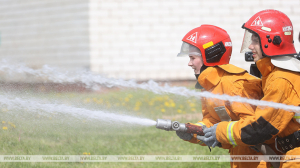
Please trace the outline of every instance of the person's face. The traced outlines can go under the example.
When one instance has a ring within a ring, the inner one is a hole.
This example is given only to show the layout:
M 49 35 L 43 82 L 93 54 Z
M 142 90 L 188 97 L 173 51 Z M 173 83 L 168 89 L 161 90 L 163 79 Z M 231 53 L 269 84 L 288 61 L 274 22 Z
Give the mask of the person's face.
M 196 74 L 200 74 L 200 70 L 203 65 L 202 57 L 200 56 L 189 56 L 190 58 L 190 62 L 189 60 L 188 66 L 192 67 L 193 70 L 194 68 L 194 73 Z
M 251 39 L 252 41 L 249 47 L 248 47 L 252 52 L 253 54 L 254 62 L 256 62 L 261 59 L 263 58 L 262 53 L 261 47 L 260 46 L 259 37 L 258 37 L 254 35 L 252 35 Z

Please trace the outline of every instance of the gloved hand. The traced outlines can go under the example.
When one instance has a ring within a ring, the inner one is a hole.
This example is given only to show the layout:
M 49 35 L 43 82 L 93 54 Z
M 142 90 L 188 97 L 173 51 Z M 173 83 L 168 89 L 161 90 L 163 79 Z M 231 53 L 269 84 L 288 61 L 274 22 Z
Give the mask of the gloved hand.
M 216 135 L 216 131 L 218 123 L 209 128 L 205 127 L 203 127 L 203 133 L 206 135 L 202 136 L 198 135 L 197 138 L 199 140 L 203 141 L 207 146 L 215 148 L 213 147 L 218 146 L 220 146 L 221 145 L 219 141 L 217 140 Z
M 190 133 L 183 132 L 179 131 L 176 131 L 177 136 L 182 139 L 185 140 L 189 141 L 190 140 L 192 139 L 193 135 Z

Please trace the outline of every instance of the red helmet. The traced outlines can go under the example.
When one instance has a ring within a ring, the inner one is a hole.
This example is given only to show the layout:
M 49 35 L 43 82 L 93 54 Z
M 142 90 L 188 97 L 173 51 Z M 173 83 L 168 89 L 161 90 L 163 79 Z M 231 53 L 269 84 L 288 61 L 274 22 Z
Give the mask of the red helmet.
M 293 43 L 293 27 L 291 22 L 287 15 L 279 11 L 275 10 L 264 10 L 257 13 L 248 20 L 242 27 L 246 30 L 242 47 L 241 52 L 245 51 L 251 43 L 251 37 L 252 33 L 256 33 L 259 37 L 263 56 L 273 57 L 276 56 L 293 56 L 297 54 Z
M 194 29 L 187 33 L 182 40 L 183 42 L 180 53 L 176 56 L 190 56 L 188 55 L 202 56 L 204 65 L 209 66 L 213 66 L 217 65 L 228 64 L 231 56 L 232 50 L 232 43 L 230 38 L 226 31 L 216 26 L 210 25 L 202 25 Z

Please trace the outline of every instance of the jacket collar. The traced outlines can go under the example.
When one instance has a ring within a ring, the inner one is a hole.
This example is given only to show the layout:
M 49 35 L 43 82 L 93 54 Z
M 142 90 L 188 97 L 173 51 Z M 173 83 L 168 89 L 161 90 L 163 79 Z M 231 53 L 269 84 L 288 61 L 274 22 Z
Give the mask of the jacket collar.
M 199 84 L 206 90 L 209 91 L 219 83 L 225 72 L 234 74 L 238 74 L 246 72 L 247 71 L 243 69 L 235 66 L 231 64 L 223 64 L 225 65 L 220 65 L 213 67 L 208 67 L 199 75 L 198 80 Z
M 271 62 L 271 58 L 267 57 L 266 57 L 264 58 L 263 58 L 257 61 L 256 63 L 257 67 L 261 73 L 263 77 L 267 76 L 273 71 L 275 67 Z
M 203 88 L 208 91 L 212 88 L 216 86 L 219 82 L 224 73 L 225 72 L 221 69 L 217 67 L 208 67 L 202 72 L 198 78 L 198 81 Z
M 235 74 L 239 74 L 245 72 L 246 72 L 246 70 L 238 67 L 234 65 L 230 64 L 225 64 L 221 65 L 218 65 L 218 67 L 222 68 L 224 70 L 229 73 Z

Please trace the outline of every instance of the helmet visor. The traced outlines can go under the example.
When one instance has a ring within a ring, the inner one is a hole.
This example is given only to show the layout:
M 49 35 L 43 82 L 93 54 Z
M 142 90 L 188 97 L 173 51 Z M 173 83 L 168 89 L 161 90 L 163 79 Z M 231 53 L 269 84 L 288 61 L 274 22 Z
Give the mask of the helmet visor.
M 201 53 L 201 51 L 196 47 L 192 45 L 185 42 L 184 41 L 181 47 L 180 53 L 177 54 L 177 57 L 190 56 L 202 56 Z
M 245 30 L 244 38 L 243 41 L 240 53 L 250 52 L 251 51 L 248 47 L 251 45 L 252 41 L 252 34 L 249 30 Z

